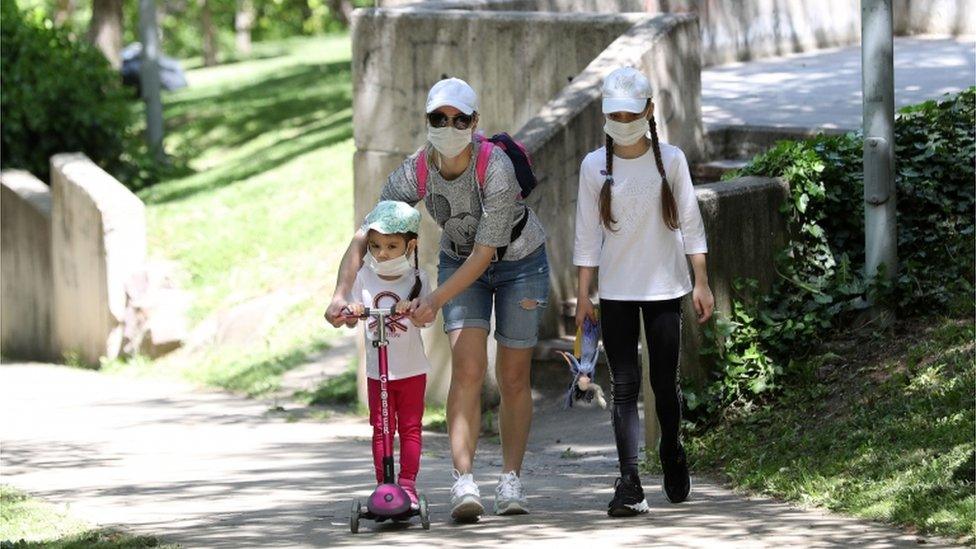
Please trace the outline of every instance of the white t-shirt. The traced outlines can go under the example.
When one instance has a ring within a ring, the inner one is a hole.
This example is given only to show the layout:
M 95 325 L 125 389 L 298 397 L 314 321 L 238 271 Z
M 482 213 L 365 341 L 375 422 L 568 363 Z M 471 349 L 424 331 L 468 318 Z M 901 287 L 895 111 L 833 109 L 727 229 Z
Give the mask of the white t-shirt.
M 389 380 L 403 379 L 426 373 L 430 370 L 419 328 L 414 326 L 409 317 L 405 316 L 401 318 L 391 317 L 386 318 L 386 328 Z M 392 308 L 400 301 L 408 299 L 415 280 L 413 272 L 392 281 L 384 280 L 364 264 L 359 271 L 353 286 L 351 297 L 353 301 L 360 301 L 367 307 Z M 366 373 L 369 378 L 379 379 L 378 350 L 372 343 L 376 336 L 376 318 L 360 321 L 365 323 L 366 353 Z M 421 285 L 420 297 L 430 294 L 430 285 L 425 272 L 420 271 Z
M 705 231 L 685 156 L 679 148 L 660 142 L 662 160 L 678 210 L 679 230 L 669 230 L 663 220 L 661 198 L 662 180 L 655 162 L 652 148 L 639 158 L 623 159 L 615 156 L 613 160 L 612 213 L 617 222 L 615 232 L 606 229 L 600 221 L 599 196 L 605 179 L 606 159 L 605 147 L 589 153 L 581 163 L 577 207 L 574 254 L 574 265 L 599 268 L 599 296 L 604 299 L 638 301 L 667 300 L 687 295 L 692 289 L 686 254 L 707 253 Z

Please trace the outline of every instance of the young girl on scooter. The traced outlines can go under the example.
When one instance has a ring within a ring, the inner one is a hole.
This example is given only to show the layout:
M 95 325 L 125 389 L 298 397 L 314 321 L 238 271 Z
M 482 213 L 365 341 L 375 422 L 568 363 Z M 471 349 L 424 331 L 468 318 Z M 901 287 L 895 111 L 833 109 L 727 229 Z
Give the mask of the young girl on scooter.
M 348 306 L 350 317 L 360 317 L 366 308 L 393 308 L 398 314 L 386 318 L 385 326 L 388 342 L 388 360 L 387 401 L 390 432 L 398 432 L 400 439 L 400 466 L 397 484 L 407 493 L 415 510 L 418 504 L 416 485 L 422 446 L 421 436 L 427 373 L 429 366 L 419 328 L 409 320 L 409 306 L 413 299 L 427 295 L 430 289 L 426 274 L 419 269 L 417 257 L 417 238 L 420 221 L 420 212 L 402 201 L 381 201 L 366 217 L 364 224 L 368 245 L 363 267 L 358 271 Z M 383 483 L 383 430 L 377 350 L 370 342 L 376 338 L 377 319 L 368 319 L 366 329 L 366 369 L 370 422 L 373 427 L 372 448 L 377 484 Z

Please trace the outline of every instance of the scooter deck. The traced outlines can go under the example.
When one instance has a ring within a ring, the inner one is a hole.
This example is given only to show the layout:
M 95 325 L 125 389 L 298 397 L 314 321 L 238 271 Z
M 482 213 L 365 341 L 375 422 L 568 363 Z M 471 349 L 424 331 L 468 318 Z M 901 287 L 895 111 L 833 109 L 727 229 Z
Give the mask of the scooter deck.
M 396 521 L 407 521 L 413 517 L 418 516 L 420 513 L 419 509 L 416 510 L 412 509 L 402 514 L 391 516 L 381 515 L 377 515 L 367 510 L 363 510 L 359 515 L 361 519 L 373 520 L 378 523 L 389 520 Z

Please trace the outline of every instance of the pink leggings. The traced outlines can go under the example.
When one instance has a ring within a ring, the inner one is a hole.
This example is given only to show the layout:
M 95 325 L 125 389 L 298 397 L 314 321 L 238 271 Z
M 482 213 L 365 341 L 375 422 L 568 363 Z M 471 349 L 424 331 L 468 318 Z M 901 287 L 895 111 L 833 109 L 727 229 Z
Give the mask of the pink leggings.
M 390 433 L 398 432 L 400 441 L 399 478 L 411 483 L 415 481 L 419 467 L 422 445 L 421 435 L 426 383 L 426 373 L 406 378 L 387 382 Z M 372 450 L 377 483 L 383 482 L 383 442 L 382 415 L 380 395 L 380 381 L 368 377 L 367 382 L 370 422 L 373 428 Z

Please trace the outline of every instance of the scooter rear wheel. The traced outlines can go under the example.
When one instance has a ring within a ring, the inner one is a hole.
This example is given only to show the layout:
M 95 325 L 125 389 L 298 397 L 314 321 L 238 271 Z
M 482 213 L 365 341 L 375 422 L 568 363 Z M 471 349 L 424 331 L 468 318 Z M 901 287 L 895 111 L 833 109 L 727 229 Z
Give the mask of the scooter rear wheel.
M 428 505 L 427 499 L 423 494 L 419 498 L 419 511 L 421 522 L 422 527 L 426 530 L 430 530 L 430 521 Z
M 350 518 L 350 531 L 354 534 L 358 533 L 359 527 L 359 522 L 361 511 L 361 505 L 358 500 L 354 500 L 351 505 Z

